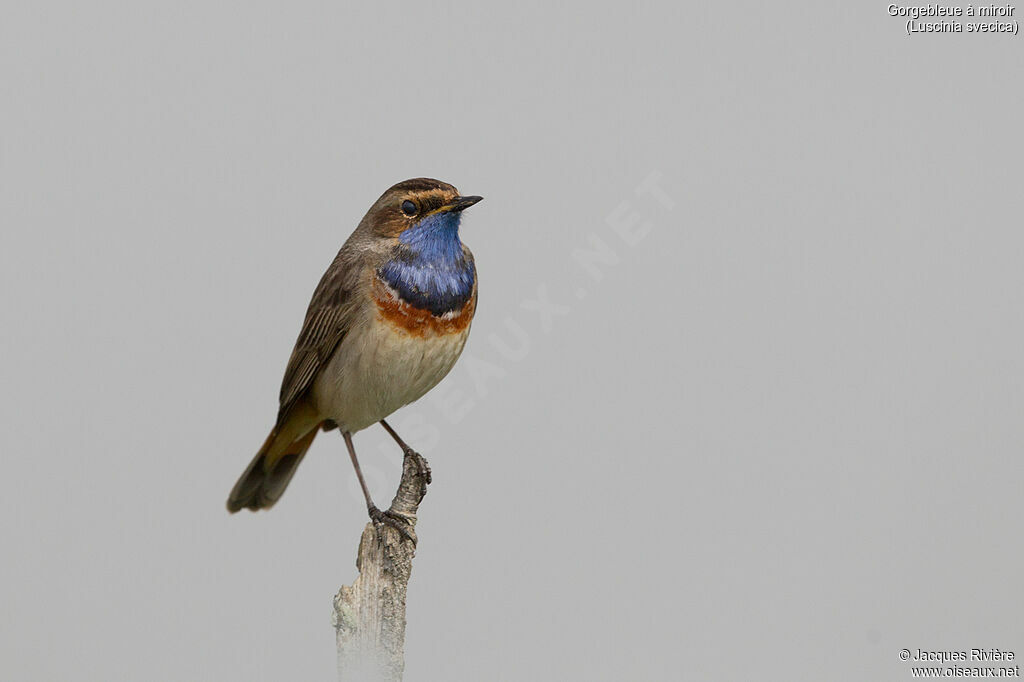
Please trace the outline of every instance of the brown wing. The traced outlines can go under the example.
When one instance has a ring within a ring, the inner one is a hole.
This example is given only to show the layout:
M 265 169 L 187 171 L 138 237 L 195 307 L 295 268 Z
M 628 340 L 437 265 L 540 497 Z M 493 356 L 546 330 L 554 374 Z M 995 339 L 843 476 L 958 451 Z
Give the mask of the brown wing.
M 305 320 L 289 361 L 281 387 L 278 425 L 282 423 L 294 405 L 308 390 L 319 371 L 326 363 L 347 331 L 353 317 L 356 301 L 356 290 L 361 270 L 358 258 L 351 258 L 343 248 L 323 276 L 314 293 L 306 314 Z

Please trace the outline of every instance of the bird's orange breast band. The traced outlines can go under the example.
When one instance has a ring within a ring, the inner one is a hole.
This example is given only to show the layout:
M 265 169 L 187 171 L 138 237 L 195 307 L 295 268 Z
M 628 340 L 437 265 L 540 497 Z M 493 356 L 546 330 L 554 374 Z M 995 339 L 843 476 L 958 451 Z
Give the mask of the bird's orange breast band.
M 468 328 L 475 312 L 476 296 L 472 295 L 460 309 L 438 316 L 427 310 L 416 307 L 401 299 L 394 290 L 378 278 L 374 276 L 373 295 L 379 315 L 393 327 L 410 335 L 419 337 L 432 336 L 441 336 L 463 332 Z

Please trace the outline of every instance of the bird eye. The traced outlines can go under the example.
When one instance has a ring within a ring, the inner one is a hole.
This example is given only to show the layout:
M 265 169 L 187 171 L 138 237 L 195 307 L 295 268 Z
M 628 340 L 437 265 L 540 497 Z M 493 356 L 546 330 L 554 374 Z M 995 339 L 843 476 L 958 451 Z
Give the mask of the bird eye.
M 408 216 L 412 216 L 416 214 L 417 210 L 415 203 L 409 200 L 404 200 L 401 205 L 401 209 L 404 214 Z

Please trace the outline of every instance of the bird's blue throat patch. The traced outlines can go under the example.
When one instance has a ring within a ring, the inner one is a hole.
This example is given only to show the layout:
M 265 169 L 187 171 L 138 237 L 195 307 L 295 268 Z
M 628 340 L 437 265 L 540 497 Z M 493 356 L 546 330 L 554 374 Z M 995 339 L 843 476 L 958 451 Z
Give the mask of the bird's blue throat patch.
M 475 278 L 474 266 L 464 256 L 458 234 L 460 213 L 445 212 L 428 216 L 401 234 L 392 257 L 378 269 L 378 276 L 398 293 L 404 301 L 417 308 L 428 310 L 434 315 L 439 316 L 451 311 L 460 310 L 471 297 Z

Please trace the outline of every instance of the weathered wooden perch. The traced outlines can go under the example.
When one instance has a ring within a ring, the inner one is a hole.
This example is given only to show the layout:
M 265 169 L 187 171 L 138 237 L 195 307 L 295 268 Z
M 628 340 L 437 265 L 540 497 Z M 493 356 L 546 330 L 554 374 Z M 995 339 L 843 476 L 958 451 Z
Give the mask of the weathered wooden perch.
M 356 563 L 359 575 L 351 586 L 343 586 L 334 599 L 333 623 L 336 629 L 339 680 L 346 682 L 389 682 L 401 680 L 404 672 L 404 642 L 406 623 L 406 596 L 416 544 L 415 526 L 418 507 L 426 492 L 426 474 L 422 472 L 416 455 L 407 453 L 404 459 L 402 480 L 388 512 L 407 519 L 411 539 L 388 524 L 367 523 L 361 536 Z

